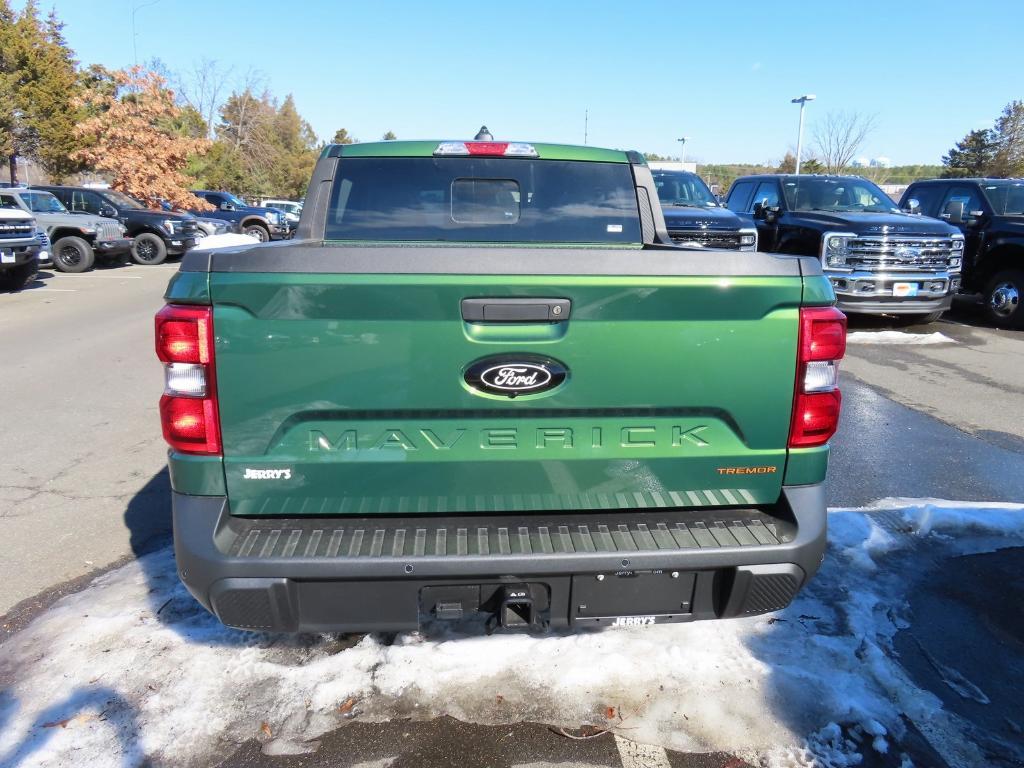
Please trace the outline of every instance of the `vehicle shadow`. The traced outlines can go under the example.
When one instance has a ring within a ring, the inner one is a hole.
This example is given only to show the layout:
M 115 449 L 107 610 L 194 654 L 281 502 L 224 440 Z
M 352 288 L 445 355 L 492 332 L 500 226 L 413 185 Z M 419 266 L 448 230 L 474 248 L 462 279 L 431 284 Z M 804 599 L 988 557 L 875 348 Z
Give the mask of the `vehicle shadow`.
M 139 712 L 134 705 L 113 689 L 103 686 L 76 689 L 65 699 L 42 710 L 35 719 L 24 738 L 5 753 L 0 753 L 0 766 L 19 766 L 34 754 L 40 751 L 55 734 L 79 721 L 86 720 L 97 720 L 107 723 L 120 742 L 120 764 L 126 768 L 150 764 L 149 758 L 138 738 L 141 732 Z M 0 691 L 0 728 L 7 725 L 19 707 L 19 703 L 8 691 Z M 110 754 L 110 764 L 115 764 L 116 758 Z
M 172 525 L 171 492 L 168 470 L 164 468 L 158 472 L 134 495 L 125 508 L 124 523 L 130 534 L 130 547 L 147 581 L 147 600 L 152 613 L 162 625 L 178 634 L 185 642 L 243 647 L 307 648 L 319 642 L 319 636 L 272 633 L 257 633 L 228 628 L 212 615 L 191 595 L 178 578 L 172 547 Z

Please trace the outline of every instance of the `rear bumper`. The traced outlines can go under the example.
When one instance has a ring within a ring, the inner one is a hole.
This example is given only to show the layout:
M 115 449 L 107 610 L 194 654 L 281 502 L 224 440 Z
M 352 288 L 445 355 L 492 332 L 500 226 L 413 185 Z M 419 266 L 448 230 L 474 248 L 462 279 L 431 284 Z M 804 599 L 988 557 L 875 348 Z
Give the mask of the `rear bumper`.
M 565 627 L 697 620 L 749 615 L 782 609 L 817 570 L 826 546 L 826 510 L 823 486 L 784 487 L 779 503 L 770 509 L 716 508 L 505 516 L 273 518 L 242 518 L 229 515 L 224 497 L 173 495 L 174 539 L 179 576 L 195 598 L 228 626 L 269 631 L 396 631 L 414 629 L 425 619 L 468 618 L 478 614 L 502 617 L 508 600 L 529 602 L 529 626 Z M 507 616 L 524 615 L 517 608 Z

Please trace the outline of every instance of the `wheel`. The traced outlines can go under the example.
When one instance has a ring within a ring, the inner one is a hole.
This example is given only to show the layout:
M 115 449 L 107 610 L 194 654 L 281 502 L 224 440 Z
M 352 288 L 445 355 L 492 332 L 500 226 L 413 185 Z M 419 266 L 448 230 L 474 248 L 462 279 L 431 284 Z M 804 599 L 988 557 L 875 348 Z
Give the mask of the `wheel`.
M 270 239 L 270 235 L 268 229 L 261 224 L 255 223 L 247 224 L 243 227 L 242 234 L 248 235 L 254 237 L 260 241 L 258 242 L 268 242 Z
M 0 270 L 0 290 L 14 291 L 18 291 L 22 289 L 36 277 L 38 269 L 38 259 L 33 259 L 32 261 L 24 263 L 8 269 Z
M 985 292 L 984 300 L 985 310 L 990 321 L 999 327 L 1015 329 L 1024 329 L 1024 307 L 1021 303 L 1021 297 L 1024 292 L 1024 270 L 1006 270 L 996 274 L 989 283 Z
M 69 273 L 78 273 L 86 271 L 93 266 L 95 259 L 94 251 L 89 243 L 83 239 L 75 236 L 66 236 L 57 240 L 52 249 L 52 258 L 54 265 L 59 271 Z
M 153 233 L 141 233 L 135 236 L 131 251 L 133 262 L 142 265 L 155 265 L 163 263 L 167 256 L 167 249 L 163 239 Z

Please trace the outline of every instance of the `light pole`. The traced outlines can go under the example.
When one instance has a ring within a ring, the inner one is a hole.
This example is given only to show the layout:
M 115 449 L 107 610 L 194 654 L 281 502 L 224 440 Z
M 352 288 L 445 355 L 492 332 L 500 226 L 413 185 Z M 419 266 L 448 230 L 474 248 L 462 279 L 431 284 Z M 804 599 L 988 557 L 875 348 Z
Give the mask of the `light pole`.
M 687 136 L 685 136 L 676 140 L 680 142 L 681 147 L 680 152 L 680 163 L 684 162 L 685 159 L 684 154 L 685 143 L 691 138 Z
M 800 104 L 799 124 L 798 135 L 798 140 L 795 165 L 795 174 L 799 175 L 800 171 L 804 117 L 804 110 L 806 102 L 815 100 L 816 96 L 813 94 L 806 94 L 796 98 L 792 99 L 790 103 Z

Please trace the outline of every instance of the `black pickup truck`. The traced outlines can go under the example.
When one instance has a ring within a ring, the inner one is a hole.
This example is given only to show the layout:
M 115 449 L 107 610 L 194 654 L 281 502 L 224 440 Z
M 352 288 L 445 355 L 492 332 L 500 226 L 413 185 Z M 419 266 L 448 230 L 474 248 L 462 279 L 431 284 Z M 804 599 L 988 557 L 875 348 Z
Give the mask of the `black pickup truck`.
M 749 251 L 757 251 L 757 229 L 745 222 L 737 215 L 720 204 L 703 181 L 697 174 L 686 171 L 651 169 L 654 179 L 669 235 L 675 243 L 688 247 L 697 247 Z
M 758 230 L 758 250 L 819 257 L 837 296 L 837 305 L 843 312 L 898 315 L 914 322 L 934 322 L 951 304 L 953 295 L 959 290 L 964 236 L 951 224 L 905 213 L 875 184 L 857 176 L 773 174 L 741 177 L 731 185 L 726 207 L 754 223 Z
M 202 235 L 192 215 L 172 213 L 157 209 L 149 209 L 133 198 L 116 190 L 102 188 L 36 185 L 34 188 L 51 192 L 72 212 L 84 212 L 100 216 L 118 219 L 133 239 L 131 254 L 134 262 L 143 265 L 153 265 L 163 263 L 169 255 L 181 255 L 194 246 Z
M 248 206 L 244 201 L 228 192 L 204 190 L 194 190 L 193 194 L 198 198 L 216 207 L 217 211 L 211 214 L 196 210 L 192 212 L 198 215 L 211 215 L 219 219 L 231 221 L 236 225 L 239 233 L 254 237 L 261 242 L 288 239 L 295 231 L 290 227 L 284 212 L 274 208 L 266 207 Z
M 965 292 L 982 295 L 986 313 L 993 323 L 1002 327 L 1019 329 L 1024 328 L 1024 309 L 1020 302 L 1024 289 L 1024 179 L 939 179 L 915 182 L 904 193 L 900 205 L 905 211 L 942 219 L 961 230 L 966 240 L 964 259 L 962 288 Z

